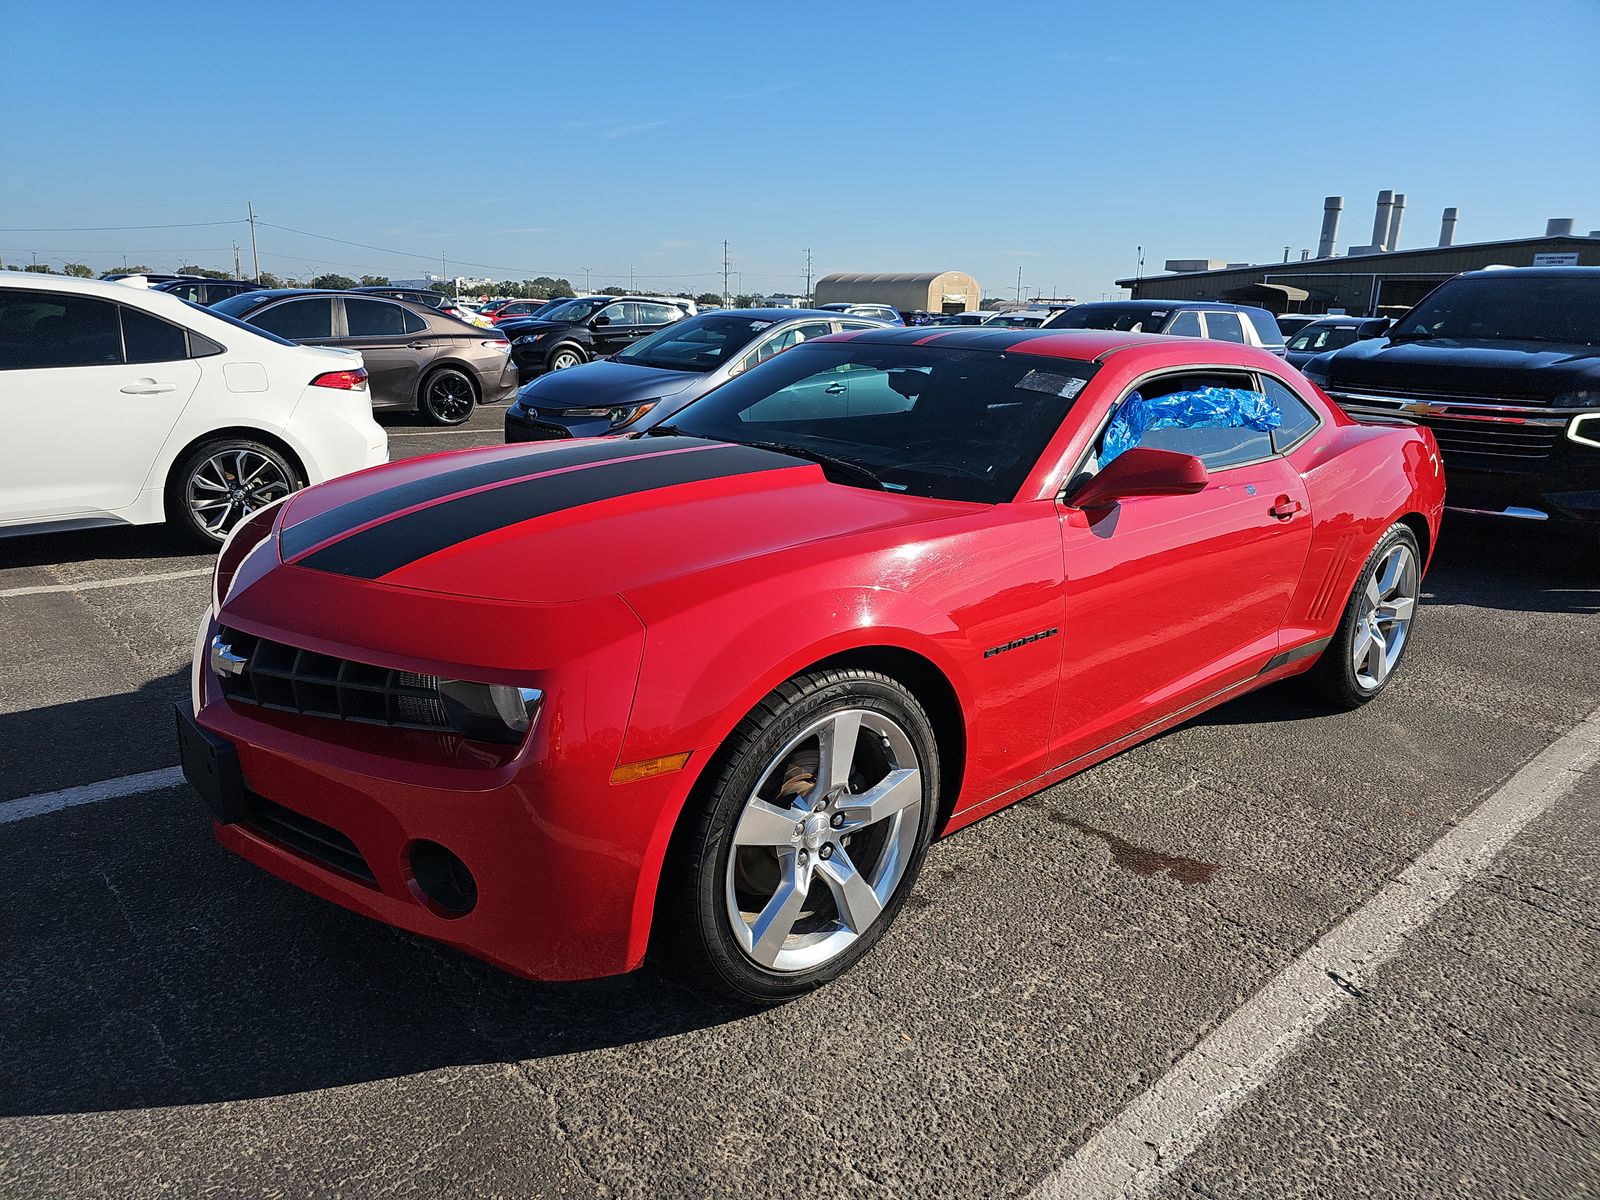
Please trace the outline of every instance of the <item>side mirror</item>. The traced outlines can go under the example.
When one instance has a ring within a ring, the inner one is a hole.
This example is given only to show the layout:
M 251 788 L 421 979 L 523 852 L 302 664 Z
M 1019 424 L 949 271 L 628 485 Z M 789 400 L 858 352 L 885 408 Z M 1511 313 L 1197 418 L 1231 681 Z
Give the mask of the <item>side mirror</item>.
M 1394 323 L 1389 317 L 1367 321 L 1358 327 L 1357 336 L 1358 340 L 1370 340 L 1385 336 Z
M 1195 494 L 1203 490 L 1208 483 L 1208 474 L 1203 462 L 1191 455 L 1147 447 L 1134 447 L 1119 455 L 1081 486 L 1066 502 L 1079 509 L 1107 508 L 1125 498 L 1144 496 Z
M 611 323 L 611 319 L 603 314 L 594 318 L 592 325 L 595 327 L 607 326 Z

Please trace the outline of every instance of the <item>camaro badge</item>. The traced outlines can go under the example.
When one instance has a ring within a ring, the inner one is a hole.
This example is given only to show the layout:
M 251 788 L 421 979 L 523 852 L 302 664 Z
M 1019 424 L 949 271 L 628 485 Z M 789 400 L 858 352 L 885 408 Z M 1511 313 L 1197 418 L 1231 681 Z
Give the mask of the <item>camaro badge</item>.
M 1052 628 L 1029 635 L 995 647 L 985 650 L 983 657 L 987 659 L 1002 653 L 1013 650 L 1037 641 L 1054 636 L 1058 633 L 1058 628 Z
M 1446 406 L 1432 404 L 1425 402 L 1413 402 L 1402 406 L 1401 411 L 1414 415 L 1423 416 L 1434 416 L 1447 414 L 1448 410 Z

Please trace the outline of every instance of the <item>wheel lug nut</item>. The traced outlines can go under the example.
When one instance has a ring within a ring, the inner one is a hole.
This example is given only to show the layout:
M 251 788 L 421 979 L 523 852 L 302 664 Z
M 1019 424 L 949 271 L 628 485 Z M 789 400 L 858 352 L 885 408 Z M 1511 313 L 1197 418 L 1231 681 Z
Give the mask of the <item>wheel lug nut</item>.
M 820 858 L 824 860 L 831 859 L 833 852 L 833 846 L 826 844 L 820 848 L 819 853 Z
M 845 818 L 843 812 L 835 812 L 831 819 L 831 826 L 834 828 L 840 828 L 844 824 Z
M 801 850 L 798 857 L 800 862 L 803 864 L 807 862 L 809 857 L 807 851 Z

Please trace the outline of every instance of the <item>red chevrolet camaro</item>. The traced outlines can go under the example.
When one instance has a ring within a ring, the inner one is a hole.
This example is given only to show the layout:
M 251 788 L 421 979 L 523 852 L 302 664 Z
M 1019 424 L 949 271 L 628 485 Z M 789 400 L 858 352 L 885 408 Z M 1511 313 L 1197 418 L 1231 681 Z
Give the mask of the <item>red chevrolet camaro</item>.
M 219 841 L 248 860 L 321 897 L 539 979 L 623 973 L 652 958 L 752 1002 L 786 998 L 841 974 L 882 936 L 913 886 L 929 842 L 1243 692 L 1301 674 L 1334 706 L 1357 706 L 1381 692 L 1400 662 L 1443 507 L 1444 477 L 1431 433 L 1405 423 L 1357 424 L 1278 358 L 1240 345 L 1114 332 L 993 331 L 877 330 L 807 342 L 743 373 L 643 436 L 486 448 L 393 463 L 311 488 L 243 523 L 219 558 L 213 605 L 197 638 L 192 705 L 177 714 L 185 772 L 213 809 Z

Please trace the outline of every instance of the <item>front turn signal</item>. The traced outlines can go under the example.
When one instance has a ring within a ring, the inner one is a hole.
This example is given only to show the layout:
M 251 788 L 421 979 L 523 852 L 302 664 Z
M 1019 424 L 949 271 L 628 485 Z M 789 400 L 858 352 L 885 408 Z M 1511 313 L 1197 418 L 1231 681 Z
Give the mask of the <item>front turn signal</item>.
M 689 752 L 681 753 L 623 765 L 616 767 L 611 774 L 612 785 L 629 783 L 675 772 L 682 769 L 691 757 Z

